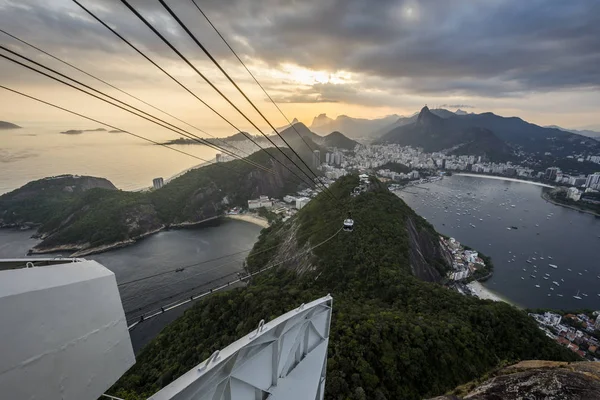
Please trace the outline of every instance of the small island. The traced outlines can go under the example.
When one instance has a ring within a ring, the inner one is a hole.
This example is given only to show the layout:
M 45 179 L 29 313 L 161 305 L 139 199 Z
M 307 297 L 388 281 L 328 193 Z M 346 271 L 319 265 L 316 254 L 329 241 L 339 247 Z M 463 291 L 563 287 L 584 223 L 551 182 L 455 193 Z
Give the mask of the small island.
M 70 130 L 59 132 L 62 134 L 76 135 L 81 134 L 87 132 L 106 132 L 106 129 L 102 128 L 95 128 L 97 129 L 79 130 Z
M 0 121 L 0 130 L 6 130 L 17 129 L 21 129 L 22 127 L 12 123 L 4 121 Z

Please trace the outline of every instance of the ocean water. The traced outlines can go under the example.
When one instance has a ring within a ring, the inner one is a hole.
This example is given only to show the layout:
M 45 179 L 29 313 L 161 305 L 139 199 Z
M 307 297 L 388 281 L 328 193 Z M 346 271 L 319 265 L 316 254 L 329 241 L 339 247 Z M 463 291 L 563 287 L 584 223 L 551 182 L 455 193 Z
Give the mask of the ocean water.
M 494 276 L 483 284 L 521 307 L 536 307 L 574 310 L 582 308 L 600 309 L 600 259 L 598 251 L 600 247 L 600 218 L 548 203 L 541 198 L 541 187 L 519 182 L 455 175 L 436 182 L 397 192 L 416 212 L 427 219 L 439 231 L 491 257 L 495 267 Z M 574 299 L 578 292 L 582 300 Z M 549 264 L 558 265 L 557 269 L 551 268 Z
M 262 227 L 242 221 L 224 220 L 219 225 L 195 229 L 185 229 L 159 232 L 131 246 L 104 253 L 88 256 L 84 258 L 96 260 L 115 273 L 118 284 L 127 282 L 159 273 L 185 267 L 183 271 L 169 273 L 123 286 L 119 288 L 127 319 L 131 322 L 137 319 L 142 313 L 158 309 L 163 305 L 204 291 L 235 278 L 235 273 L 241 270 L 246 253 L 209 262 L 206 261 L 253 248 Z M 168 324 L 181 315 L 191 304 L 181 307 L 145 322 L 130 332 L 135 351 L 139 350 Z M 30 238 L 32 231 L 24 231 L 0 229 L 0 258 L 18 258 L 25 257 L 28 249 L 39 241 Z M 38 256 L 51 257 L 58 254 Z
M 81 126 L 63 125 L 24 128 L 15 130 L 0 130 L 0 194 L 14 190 L 32 180 L 63 174 L 89 175 L 108 179 L 120 189 L 127 190 L 135 190 L 151 186 L 153 178 L 162 177 L 166 180 L 182 171 L 204 163 L 202 161 L 121 133 L 95 132 L 88 132 L 77 135 L 60 134 L 59 132 L 71 129 L 94 129 L 99 127 L 89 123 Z M 202 145 L 172 146 L 209 161 L 214 160 L 216 150 Z M 132 132 L 160 142 L 178 137 L 176 135 L 141 128 Z

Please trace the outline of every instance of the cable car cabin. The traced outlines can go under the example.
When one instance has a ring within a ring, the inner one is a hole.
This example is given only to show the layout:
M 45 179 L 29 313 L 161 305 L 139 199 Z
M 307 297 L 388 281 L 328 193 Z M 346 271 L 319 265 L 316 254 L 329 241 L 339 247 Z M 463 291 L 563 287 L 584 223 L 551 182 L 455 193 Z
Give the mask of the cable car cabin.
M 350 218 L 346 219 L 345 218 L 343 225 L 343 230 L 346 231 L 353 231 L 353 229 L 354 221 Z

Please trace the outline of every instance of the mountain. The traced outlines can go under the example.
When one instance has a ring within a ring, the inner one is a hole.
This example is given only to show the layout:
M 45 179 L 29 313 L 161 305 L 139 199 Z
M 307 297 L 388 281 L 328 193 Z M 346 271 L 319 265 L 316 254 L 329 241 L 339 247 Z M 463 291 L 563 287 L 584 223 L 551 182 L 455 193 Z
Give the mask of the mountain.
M 246 288 L 235 288 L 199 301 L 180 318 L 166 328 L 136 357 L 137 362 L 107 393 L 132 400 L 145 398 L 194 367 L 213 353 L 255 329 L 261 319 L 269 320 L 304 303 L 330 293 L 334 298 L 327 365 L 325 399 L 420 399 L 443 394 L 459 385 L 481 377 L 508 361 L 536 358 L 563 361 L 576 361 L 578 356 L 547 337 L 526 313 L 507 304 L 480 300 L 462 295 L 437 283 L 446 272 L 451 258 L 440 246 L 439 235 L 429 223 L 414 213 L 404 202 L 376 180 L 370 183 L 365 193 L 352 197 L 349 192 L 360 183 L 356 174 L 339 179 L 330 189 L 341 203 L 334 202 L 324 193 L 320 194 L 288 221 L 275 224 L 263 231 L 246 261 L 249 273 L 279 261 L 278 267 L 254 276 Z M 340 230 L 347 210 L 351 210 L 355 228 L 351 233 Z
M 427 152 L 432 152 L 450 149 L 453 154 L 469 154 L 485 156 L 492 160 L 501 160 L 511 158 L 512 150 L 490 130 L 474 126 L 467 126 L 460 121 L 456 121 L 456 116 L 447 118 L 438 117 L 425 106 L 418 115 L 416 121 L 393 129 L 375 141 L 376 144 L 393 143 L 405 146 L 421 147 Z
M 395 122 L 380 129 L 372 133 L 371 136 L 374 140 L 381 137 L 385 134 L 398 127 L 410 124 L 416 122 L 419 114 L 418 112 L 409 117 L 399 117 Z M 444 118 L 448 118 L 456 114 L 445 109 L 431 109 L 430 112 L 439 117 Z
M 297 139 L 299 138 L 298 135 L 302 136 L 304 138 L 308 138 L 313 141 L 316 142 L 320 141 L 323 138 L 313 132 L 304 124 L 300 122 L 298 122 L 284 129 L 279 131 L 279 134 L 287 141 Z
M 277 128 L 277 131 L 280 132 L 290 127 L 290 124 L 286 124 L 281 127 Z M 295 118 L 291 121 L 291 125 L 294 125 L 300 122 L 297 120 L 299 119 Z M 275 134 L 275 132 L 272 132 L 272 134 Z
M 528 153 L 543 154 L 548 151 L 558 158 L 576 154 L 597 154 L 600 150 L 600 143 L 587 137 L 553 128 L 545 128 L 525 121 L 517 117 L 504 117 L 488 112 L 480 114 L 457 115 L 450 118 L 456 126 L 471 127 L 480 127 L 491 131 L 499 138 L 505 142 L 516 146 Z
M 600 138 L 600 132 L 595 131 L 591 130 L 584 130 L 568 129 L 555 125 L 551 125 L 549 126 L 545 126 L 545 128 L 559 129 L 560 130 L 585 136 L 595 138 Z
M 260 151 L 250 155 L 249 159 L 272 170 L 268 172 L 238 160 L 214 164 L 191 170 L 154 191 L 129 192 L 118 190 L 108 181 L 102 178 L 65 176 L 35 181 L 0 197 L 0 226 L 38 226 L 38 234 L 43 239 L 32 251 L 36 253 L 59 251 L 88 252 L 134 242 L 138 238 L 166 227 L 173 227 L 197 223 L 220 215 L 229 207 L 247 205 L 247 200 L 262 195 L 279 198 L 298 189 L 299 181 L 288 170 L 277 164 L 264 152 Z M 292 163 L 271 149 L 271 153 L 290 169 Z M 285 147 L 284 152 L 298 163 L 296 157 Z
M 459 396 L 451 395 L 438 397 L 429 400 L 492 399 L 514 400 L 529 399 L 600 399 L 600 362 L 577 362 L 573 363 L 541 361 L 534 361 L 525 361 L 493 372 L 490 378 L 483 382 L 474 382 L 455 389 L 453 393 Z
M 468 113 L 466 111 L 459 109 L 458 109 L 453 113 L 456 115 L 467 115 Z
M 391 115 L 377 119 L 368 119 L 354 118 L 344 115 L 338 116 L 335 120 L 330 118 L 325 114 L 321 114 L 314 118 L 310 127 L 311 130 L 323 135 L 334 131 L 338 131 L 343 133 L 349 137 L 355 139 L 371 138 L 372 133 L 381 129 L 395 122 L 400 117 L 397 115 Z
M 323 143 L 325 147 L 331 148 L 336 147 L 340 149 L 353 150 L 359 143 L 347 137 L 343 134 L 341 132 L 335 131 L 324 137 L 323 138 Z
M 18 129 L 22 128 L 20 126 L 4 121 L 0 121 L 0 130 Z

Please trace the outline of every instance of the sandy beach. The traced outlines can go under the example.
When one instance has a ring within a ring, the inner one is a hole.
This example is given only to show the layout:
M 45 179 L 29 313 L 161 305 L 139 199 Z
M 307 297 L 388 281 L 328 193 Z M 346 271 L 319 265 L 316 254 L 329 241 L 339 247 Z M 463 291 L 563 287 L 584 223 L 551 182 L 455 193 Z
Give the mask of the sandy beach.
M 522 183 L 529 184 L 542 187 L 553 188 L 552 186 L 538 182 L 524 180 L 512 178 L 499 176 L 486 175 L 482 174 L 459 173 L 455 173 L 452 175 L 461 176 L 474 177 L 479 178 L 492 179 L 508 181 Z
M 505 302 L 509 304 L 514 305 L 514 304 L 490 290 L 477 281 L 473 281 L 467 285 L 480 299 L 484 299 L 488 300 Z
M 267 220 L 258 216 L 249 214 L 233 214 L 225 216 L 228 218 L 247 222 L 263 227 L 261 228 L 266 228 L 270 225 L 269 224 Z

